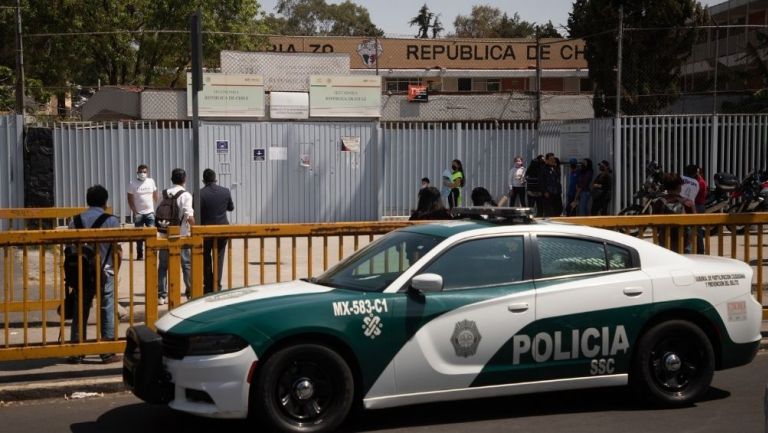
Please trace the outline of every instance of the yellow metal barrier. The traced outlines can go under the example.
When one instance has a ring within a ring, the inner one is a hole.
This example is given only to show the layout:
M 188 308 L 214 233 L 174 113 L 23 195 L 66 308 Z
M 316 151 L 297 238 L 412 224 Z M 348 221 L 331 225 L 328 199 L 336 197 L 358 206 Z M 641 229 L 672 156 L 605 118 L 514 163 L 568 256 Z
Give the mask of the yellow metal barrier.
M 12 230 L 15 221 L 26 221 L 25 228 L 28 228 L 30 222 L 36 222 L 36 229 L 52 228 L 65 225 L 76 215 L 83 212 L 88 209 L 84 207 L 61 207 L 55 208 L 6 208 L 0 209 L 0 220 L 8 220 L 9 226 Z M 111 208 L 107 208 L 105 211 L 111 213 Z
M 341 259 L 369 243 L 377 236 L 413 223 L 404 221 L 320 224 L 194 226 L 190 237 L 178 237 L 178 228 L 172 229 L 167 239 L 158 238 L 153 228 L 21 231 L 0 233 L 0 249 L 3 259 L 2 299 L 0 313 L 3 329 L 0 335 L 0 360 L 56 357 L 122 351 L 124 347 L 123 335 L 127 327 L 139 322 L 153 326 L 161 313 L 184 302 L 181 277 L 181 250 L 190 247 L 192 264 L 191 293 L 194 298 L 203 294 L 203 242 L 207 239 L 227 239 L 227 246 L 221 287 L 212 288 L 217 290 L 289 280 L 317 275 Z M 67 244 L 110 242 L 126 251 L 115 287 L 115 339 L 104 340 L 98 332 L 101 319 L 96 303 L 89 324 L 91 339 L 69 343 L 69 323 L 55 313 L 65 294 L 60 249 Z M 659 241 L 659 229 L 691 227 L 691 243 L 695 244 L 698 226 L 713 234 L 704 238 L 706 253 L 738 258 L 750 263 L 756 257 L 756 298 L 763 301 L 763 231 L 768 214 L 737 215 L 669 215 L 657 216 L 556 218 L 561 221 L 619 230 L 645 237 L 649 241 Z M 167 249 L 169 256 L 168 272 L 169 306 L 158 306 L 158 252 Z M 145 262 L 133 261 L 133 243 L 140 240 L 146 243 Z M 218 281 L 217 263 L 213 263 L 214 282 Z M 213 242 L 213 261 L 217 256 L 217 243 Z M 682 245 L 683 230 L 679 230 L 678 236 Z M 736 233 L 743 225 L 744 232 Z

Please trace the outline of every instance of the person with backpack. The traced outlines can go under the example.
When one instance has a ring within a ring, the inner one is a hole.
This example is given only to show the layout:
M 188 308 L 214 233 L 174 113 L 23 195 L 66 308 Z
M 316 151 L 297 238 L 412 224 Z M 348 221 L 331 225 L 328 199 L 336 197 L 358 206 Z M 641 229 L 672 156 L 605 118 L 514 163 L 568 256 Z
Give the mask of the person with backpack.
M 156 224 L 160 237 L 167 237 L 168 226 L 180 226 L 180 236 L 189 236 L 191 232 L 191 226 L 195 224 L 192 194 L 185 190 L 187 176 L 185 170 L 178 168 L 174 168 L 171 175 L 172 187 L 162 191 L 162 198 L 155 212 Z M 168 303 L 168 289 L 167 285 L 168 271 L 168 250 L 160 250 L 158 262 L 158 305 L 164 305 Z M 187 297 L 190 298 L 191 288 L 191 249 L 182 247 L 181 254 L 181 263 L 183 276 Z
M 64 265 L 65 281 L 73 298 L 70 342 L 79 343 L 87 339 L 87 323 L 92 303 L 96 293 L 96 272 L 100 272 L 100 297 L 98 303 L 100 310 L 100 328 L 102 340 L 115 340 L 115 280 L 118 266 L 113 263 L 114 243 L 100 243 L 95 245 L 86 244 L 81 246 L 81 254 L 78 255 L 76 247 L 70 246 L 65 250 Z M 108 199 L 108 192 L 103 186 L 98 184 L 89 188 L 86 194 L 87 210 L 76 216 L 69 225 L 69 229 L 98 228 L 120 228 L 119 218 L 105 212 Z M 100 355 L 103 363 L 121 362 L 120 354 L 104 353 Z M 80 321 L 78 308 L 79 290 L 78 286 L 82 286 L 82 310 L 84 320 Z M 84 354 L 67 358 L 68 363 L 80 363 L 85 359 Z M 78 258 L 81 263 L 82 281 L 78 281 Z M 97 256 L 95 251 L 98 247 L 99 264 L 96 262 Z M 121 252 L 118 245 L 118 258 Z
M 200 191 L 201 225 L 228 225 L 227 212 L 235 211 L 229 188 L 217 185 L 215 170 L 207 168 L 203 172 L 203 181 L 205 185 Z M 216 239 L 206 238 L 203 244 L 204 282 L 204 293 L 210 293 L 216 290 L 221 290 L 221 281 L 227 243 L 227 238 L 220 238 Z M 214 287 L 213 262 L 213 243 L 215 239 L 217 246 L 217 272 L 216 284 Z
M 666 192 L 660 197 L 654 200 L 652 207 L 652 214 L 691 214 L 696 213 L 693 201 L 681 195 L 682 186 L 684 182 L 678 173 L 667 173 L 662 178 L 662 185 Z M 666 229 L 662 227 L 659 231 L 659 245 L 663 246 L 673 251 L 680 252 L 678 239 L 680 227 L 671 227 L 669 231 L 669 243 L 667 243 Z M 687 253 L 691 253 L 690 237 L 685 227 L 683 252 Z

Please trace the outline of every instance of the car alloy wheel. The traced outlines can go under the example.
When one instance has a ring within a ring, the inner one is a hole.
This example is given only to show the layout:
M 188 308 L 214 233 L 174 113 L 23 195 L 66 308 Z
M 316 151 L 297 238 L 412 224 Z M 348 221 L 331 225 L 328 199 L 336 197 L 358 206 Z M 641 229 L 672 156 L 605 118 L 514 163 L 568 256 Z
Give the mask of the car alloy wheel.
M 342 357 L 329 348 L 321 345 L 303 344 L 285 348 L 270 356 L 262 367 L 256 385 L 256 399 L 254 408 L 260 415 L 262 419 L 280 431 L 289 432 L 322 433 L 334 430 L 346 417 L 351 407 L 354 394 L 354 382 L 351 371 Z
M 712 380 L 714 368 L 714 355 L 711 343 L 706 335 L 699 327 L 689 321 L 675 320 L 657 324 L 641 337 L 634 360 L 631 380 L 634 387 L 653 402 L 668 406 L 680 406 L 690 404 L 706 392 Z

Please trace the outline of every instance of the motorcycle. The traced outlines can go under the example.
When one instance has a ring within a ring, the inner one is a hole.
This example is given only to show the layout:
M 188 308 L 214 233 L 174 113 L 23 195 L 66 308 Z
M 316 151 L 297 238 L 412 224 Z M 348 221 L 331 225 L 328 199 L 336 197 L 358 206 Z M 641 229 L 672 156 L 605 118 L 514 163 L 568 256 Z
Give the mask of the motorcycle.
M 738 213 L 761 212 L 768 211 L 768 171 L 762 170 L 757 170 L 748 174 L 741 183 L 738 188 L 731 192 L 731 204 L 727 211 L 729 213 Z M 740 234 L 744 232 L 745 225 L 729 225 L 728 228 L 731 232 L 735 232 Z
M 726 213 L 733 206 L 735 202 L 732 194 L 739 188 L 740 184 L 736 176 L 729 173 L 716 173 L 714 177 L 714 183 L 715 187 L 708 190 L 705 205 L 704 213 L 710 214 L 717 213 Z M 710 235 L 716 235 L 718 230 L 717 227 L 711 227 L 709 230 Z
M 649 215 L 653 213 L 652 206 L 654 201 L 663 195 L 662 179 L 663 171 L 656 162 L 652 161 L 646 166 L 646 179 L 638 191 L 633 194 L 634 203 L 621 210 L 618 214 L 620 216 Z M 636 237 L 639 233 L 639 229 L 634 228 L 619 231 Z

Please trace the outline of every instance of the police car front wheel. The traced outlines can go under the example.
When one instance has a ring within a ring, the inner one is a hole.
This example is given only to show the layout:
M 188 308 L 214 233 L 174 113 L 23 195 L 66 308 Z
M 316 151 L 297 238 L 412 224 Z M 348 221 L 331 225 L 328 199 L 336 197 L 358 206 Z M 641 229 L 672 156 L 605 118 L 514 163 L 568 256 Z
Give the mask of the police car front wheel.
M 253 407 L 262 421 L 283 432 L 322 433 L 334 430 L 345 419 L 351 408 L 354 396 L 354 380 L 349 366 L 339 354 L 327 347 L 321 345 L 301 344 L 282 349 L 267 359 L 262 367 L 252 390 Z
M 696 325 L 688 321 L 677 320 L 660 323 L 654 326 L 641 337 L 633 364 L 632 379 L 633 384 L 638 391 L 653 402 L 666 406 L 681 406 L 691 404 L 706 392 L 712 380 L 715 362 L 712 344 L 704 332 Z

